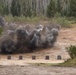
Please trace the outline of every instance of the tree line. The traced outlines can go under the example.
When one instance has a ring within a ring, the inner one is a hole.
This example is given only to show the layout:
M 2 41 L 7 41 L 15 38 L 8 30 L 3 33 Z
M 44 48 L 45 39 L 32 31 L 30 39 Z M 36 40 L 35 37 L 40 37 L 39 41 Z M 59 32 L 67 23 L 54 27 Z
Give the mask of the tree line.
M 76 0 L 0 0 L 0 15 L 9 15 L 10 14 L 14 16 L 23 16 L 28 17 L 41 16 L 42 15 L 50 17 L 54 17 L 56 13 L 58 13 L 62 16 L 76 16 Z

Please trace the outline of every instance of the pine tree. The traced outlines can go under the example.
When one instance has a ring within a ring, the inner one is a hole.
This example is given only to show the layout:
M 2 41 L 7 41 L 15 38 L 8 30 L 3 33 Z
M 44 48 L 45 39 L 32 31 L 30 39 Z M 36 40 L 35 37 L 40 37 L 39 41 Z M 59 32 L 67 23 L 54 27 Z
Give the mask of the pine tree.
M 2 0 L 0 0 L 0 14 L 3 15 L 4 5 L 4 1 Z
M 49 5 L 47 7 L 47 16 L 50 17 L 54 17 L 54 16 L 56 13 L 56 8 L 55 1 L 53 0 L 51 0 Z
M 3 9 L 3 13 L 4 15 L 8 15 L 10 13 L 9 6 L 8 2 L 7 2 L 4 7 Z
M 11 6 L 11 12 L 13 16 L 20 16 L 21 14 L 21 7 L 20 0 L 13 0 Z
M 60 13 L 61 13 L 61 5 L 60 1 L 62 0 L 57 0 L 57 12 Z
M 70 16 L 76 16 L 76 0 L 70 0 Z

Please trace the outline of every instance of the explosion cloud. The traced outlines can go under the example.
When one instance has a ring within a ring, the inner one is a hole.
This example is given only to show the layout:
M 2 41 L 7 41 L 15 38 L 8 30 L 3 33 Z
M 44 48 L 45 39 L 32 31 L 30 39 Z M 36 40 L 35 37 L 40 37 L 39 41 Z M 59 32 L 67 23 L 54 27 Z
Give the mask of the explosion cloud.
M 5 54 L 16 53 L 21 53 L 32 52 L 34 50 L 42 48 L 46 48 L 50 47 L 50 48 L 54 46 L 54 45 L 57 40 L 57 39 L 59 32 L 60 26 L 56 24 L 52 24 L 48 25 L 45 26 L 41 25 L 36 26 L 36 24 L 34 28 L 30 25 L 23 25 L 25 26 L 21 25 L 17 26 L 16 25 L 15 23 L 13 28 L 13 24 L 10 24 L 5 32 L 5 29 L 3 33 L 7 32 L 5 33 L 7 34 L 3 34 L 0 39 L 1 41 L 0 40 L 0 45 L 1 53 Z

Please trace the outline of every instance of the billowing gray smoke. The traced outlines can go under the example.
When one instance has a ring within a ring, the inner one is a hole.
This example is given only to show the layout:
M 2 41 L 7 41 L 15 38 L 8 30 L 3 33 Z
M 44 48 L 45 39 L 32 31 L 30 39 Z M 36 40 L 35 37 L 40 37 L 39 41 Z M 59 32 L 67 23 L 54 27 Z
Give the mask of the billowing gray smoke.
M 13 40 L 8 38 L 7 38 L 3 40 L 2 39 L 1 46 L 1 53 L 7 54 L 14 53 L 14 51 L 16 48 L 15 49 L 15 44 Z
M 8 29 L 5 31 L 4 31 L 2 36 L 0 40 L 1 40 L 0 43 L 1 53 L 7 54 L 8 52 L 8 54 L 13 53 L 21 53 L 32 52 L 32 51 L 37 49 L 46 48 L 50 47 L 50 48 L 54 46 L 54 45 L 57 40 L 57 39 L 59 32 L 60 26 L 56 24 L 52 25 L 54 24 L 50 25 L 48 25 L 46 26 L 40 25 L 32 27 L 31 25 L 24 25 L 20 26 L 22 25 L 16 26 L 14 24 L 15 28 L 11 26 L 11 23 L 9 27 L 8 25 Z
M 0 26 L 3 27 L 4 27 L 5 23 L 4 17 L 3 19 L 0 15 Z

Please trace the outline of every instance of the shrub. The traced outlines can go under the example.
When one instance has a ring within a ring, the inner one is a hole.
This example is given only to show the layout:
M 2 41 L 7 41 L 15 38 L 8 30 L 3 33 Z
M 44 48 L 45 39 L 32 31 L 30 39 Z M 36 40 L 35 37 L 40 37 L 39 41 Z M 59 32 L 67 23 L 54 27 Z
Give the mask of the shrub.
M 52 24 L 53 23 L 56 23 L 61 25 L 61 27 L 67 27 L 65 28 L 71 27 L 71 21 L 70 21 L 65 17 L 57 17 L 57 16 L 51 19 Z
M 72 46 L 70 46 L 66 48 L 68 53 L 69 53 L 70 56 L 73 60 L 76 56 L 76 46 L 70 45 Z
M 2 26 L 1 28 L 0 26 L 0 36 L 2 34 L 3 30 Z
M 63 18 L 58 18 L 57 21 L 61 26 L 62 27 L 70 27 L 70 21 L 67 21 L 69 20 L 65 17 L 61 17 Z

